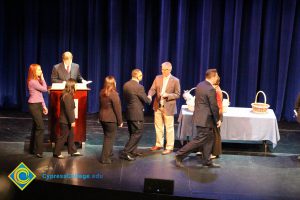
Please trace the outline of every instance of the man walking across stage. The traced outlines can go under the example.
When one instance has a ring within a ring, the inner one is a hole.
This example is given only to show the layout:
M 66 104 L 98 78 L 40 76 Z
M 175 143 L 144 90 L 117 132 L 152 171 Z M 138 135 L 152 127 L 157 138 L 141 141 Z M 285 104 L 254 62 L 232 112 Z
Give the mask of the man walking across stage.
M 166 149 L 161 153 L 164 155 L 169 154 L 173 152 L 175 138 L 174 129 L 174 116 L 177 112 L 176 101 L 180 96 L 180 84 L 179 80 L 171 74 L 172 66 L 170 62 L 163 62 L 162 65 L 162 75 L 156 76 L 156 77 L 148 93 L 148 97 L 152 99 L 152 96 L 156 94 L 156 96 L 153 104 L 154 114 L 154 119 L 156 134 L 156 144 L 149 150 L 154 151 L 162 149 L 164 146 L 164 127 L 166 127 Z
M 126 116 L 129 134 L 130 134 L 129 139 L 123 150 L 120 155 L 120 158 L 125 160 L 132 161 L 138 156 L 142 156 L 142 154 L 136 150 L 139 142 L 142 136 L 143 127 L 144 123 L 144 103 L 151 104 L 151 99 L 147 97 L 147 95 L 144 90 L 144 87 L 138 83 L 142 80 L 143 75 L 140 69 L 134 69 L 132 72 L 132 79 L 126 82 L 123 87 L 123 94 L 125 102 L 126 108 Z
M 205 80 L 199 83 L 196 88 L 195 99 L 195 109 L 193 115 L 193 122 L 196 126 L 197 130 L 197 136 L 190 142 L 177 151 L 175 158 L 175 162 L 177 167 L 184 167 L 182 160 L 190 153 L 196 150 L 200 148 L 198 147 L 203 147 L 203 161 L 202 165 L 205 167 L 220 167 L 220 165 L 214 164 L 210 158 L 214 141 L 214 134 L 213 130 L 215 126 L 219 127 L 221 126 L 221 122 L 219 118 L 219 110 L 216 99 L 216 92 L 213 86 L 218 79 L 218 74 L 216 69 L 208 69 L 205 76 Z

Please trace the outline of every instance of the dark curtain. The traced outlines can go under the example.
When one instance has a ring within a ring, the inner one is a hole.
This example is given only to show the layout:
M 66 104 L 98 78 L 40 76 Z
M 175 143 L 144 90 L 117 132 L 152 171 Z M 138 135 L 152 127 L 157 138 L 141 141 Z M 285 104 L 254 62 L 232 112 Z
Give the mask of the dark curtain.
M 231 106 L 250 107 L 255 97 L 257 91 L 262 90 L 267 94 L 267 101 L 275 112 L 278 119 L 292 120 L 294 104 L 297 94 L 300 90 L 300 42 L 300 0 L 155 0 L 22 0 L 0 0 L 0 109 L 14 109 L 27 110 L 28 92 L 26 88 L 26 80 L 28 67 L 32 62 L 41 64 L 47 82 L 50 86 L 50 77 L 53 65 L 61 61 L 61 54 L 65 51 L 71 51 L 74 57 L 73 62 L 78 63 L 84 78 L 93 81 L 89 95 L 88 106 L 88 111 L 93 113 L 98 111 L 98 94 L 105 76 L 112 75 L 116 77 L 118 91 L 122 97 L 122 86 L 130 77 L 131 69 L 140 68 L 144 74 L 143 83 L 147 92 L 156 75 L 160 73 L 160 66 L 162 62 L 169 60 L 173 65 L 172 74 L 180 79 L 182 90 L 190 89 L 203 79 L 207 68 L 217 68 L 221 77 L 221 88 L 229 93 Z M 185 102 L 182 98 L 178 102 L 180 106 Z M 264 98 L 260 97 L 258 101 L 262 102 Z M 152 110 L 147 106 L 147 111 Z M 44 95 L 47 102 L 48 97 Z

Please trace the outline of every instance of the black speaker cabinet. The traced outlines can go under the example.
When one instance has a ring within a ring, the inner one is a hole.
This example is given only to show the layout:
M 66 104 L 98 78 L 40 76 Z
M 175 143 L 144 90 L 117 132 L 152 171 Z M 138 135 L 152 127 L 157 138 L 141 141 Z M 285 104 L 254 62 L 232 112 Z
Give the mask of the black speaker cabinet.
M 144 192 L 147 193 L 151 193 L 168 194 L 173 194 L 174 190 L 174 180 L 159 179 L 145 178 L 144 183 Z

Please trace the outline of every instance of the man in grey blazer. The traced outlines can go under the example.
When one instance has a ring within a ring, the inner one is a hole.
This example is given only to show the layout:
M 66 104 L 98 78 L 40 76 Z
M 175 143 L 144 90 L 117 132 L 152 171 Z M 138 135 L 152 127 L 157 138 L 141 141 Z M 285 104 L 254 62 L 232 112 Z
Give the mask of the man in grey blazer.
M 144 123 L 144 103 L 150 104 L 152 100 L 148 98 L 143 86 L 139 83 L 142 79 L 142 72 L 138 69 L 134 69 L 132 72 L 132 78 L 124 84 L 123 89 L 123 94 L 126 107 L 126 116 L 129 134 L 130 134 L 129 139 L 120 155 L 121 159 L 129 160 L 130 161 L 135 160 L 135 157 L 143 155 L 137 151 L 137 147 L 140 140 L 142 136 L 143 127 Z
M 72 63 L 73 56 L 72 53 L 67 51 L 68 52 L 64 52 L 62 56 L 62 62 L 58 64 L 54 65 L 51 76 L 51 82 L 54 83 L 61 83 L 71 78 L 75 80 L 80 83 L 82 82 L 82 83 L 86 82 L 82 77 L 80 73 L 79 66 L 78 64 L 74 63 Z
M 216 69 L 208 69 L 206 72 L 205 81 L 200 82 L 196 87 L 195 102 L 195 109 L 193 115 L 193 122 L 196 126 L 197 130 L 197 136 L 190 142 L 177 151 L 175 159 L 176 166 L 180 167 L 184 167 L 182 160 L 190 153 L 196 150 L 203 146 L 203 167 L 221 167 L 218 165 L 213 163 L 210 157 L 214 141 L 214 136 L 213 129 L 215 126 L 219 127 L 221 126 L 221 122 L 219 114 L 219 109 L 217 103 L 216 96 L 216 92 L 213 86 L 218 79 L 218 74 Z
M 149 150 L 154 151 L 162 149 L 164 146 L 164 127 L 166 127 L 166 149 L 161 154 L 165 155 L 173 152 L 175 138 L 174 129 L 174 116 L 177 112 L 176 100 L 180 97 L 180 80 L 171 74 L 172 66 L 170 62 L 163 62 L 162 65 L 162 75 L 157 75 L 148 93 L 148 97 L 151 98 L 156 94 L 153 104 L 154 114 L 154 119 L 156 134 L 156 144 Z

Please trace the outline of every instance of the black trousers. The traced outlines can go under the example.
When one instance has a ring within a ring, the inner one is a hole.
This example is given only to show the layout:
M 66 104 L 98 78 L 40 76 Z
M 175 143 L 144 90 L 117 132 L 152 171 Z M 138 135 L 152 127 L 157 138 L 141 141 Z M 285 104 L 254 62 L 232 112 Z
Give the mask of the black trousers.
M 220 132 L 220 128 L 214 127 L 213 131 L 214 133 L 214 142 L 212 150 L 212 154 L 215 156 L 220 156 L 218 155 L 222 154 L 222 144 Z
M 42 154 L 43 152 L 43 146 L 44 132 L 45 126 L 44 128 L 43 115 L 43 110 L 42 103 L 29 103 L 28 106 L 33 120 L 31 132 L 30 145 L 30 153 L 37 154 Z
M 61 151 L 66 141 L 68 144 L 68 153 L 71 154 L 78 152 L 74 142 L 74 128 L 70 126 L 72 125 L 64 124 L 60 123 L 60 135 L 58 136 L 57 137 L 56 143 L 54 151 L 54 155 L 58 155 L 57 156 L 61 155 Z
M 142 136 L 142 134 L 144 123 L 143 121 L 130 121 L 128 120 L 127 122 L 129 134 L 129 139 L 127 143 L 124 148 L 123 153 L 125 154 L 129 154 L 134 153 L 137 151 L 137 147 L 140 140 Z
M 176 155 L 182 158 L 182 159 L 195 150 L 198 150 L 201 146 L 203 150 L 203 157 L 204 163 L 202 164 L 209 164 L 211 163 L 210 156 L 214 142 L 214 135 L 213 128 L 210 128 L 197 126 L 197 135 L 195 138 L 180 149 L 177 151 Z
M 110 156 L 112 153 L 113 149 L 113 145 L 115 140 L 117 128 L 117 123 L 111 122 L 105 122 L 101 121 L 101 123 L 103 130 L 104 133 L 103 146 L 100 160 L 103 162 L 107 162 L 110 161 Z

